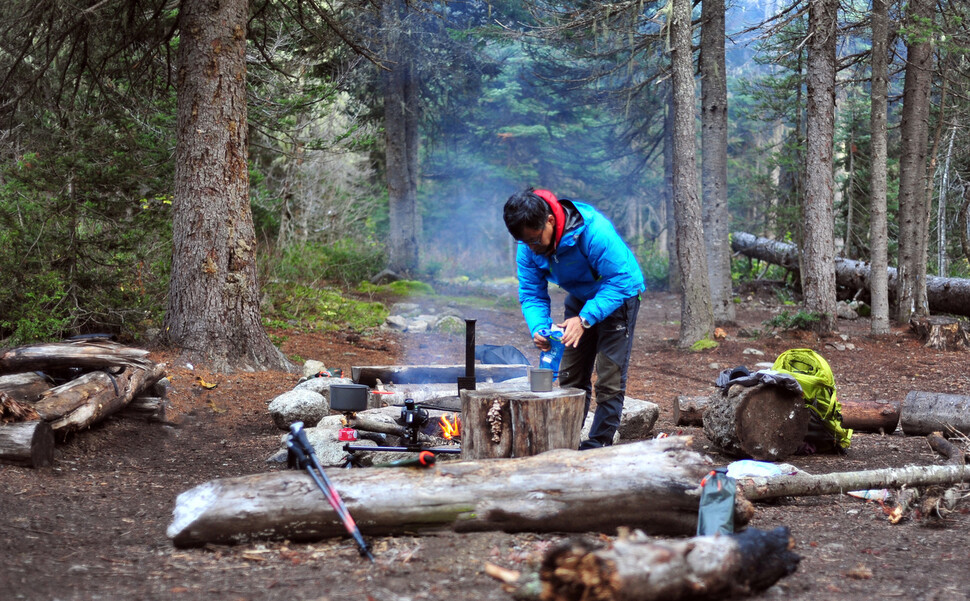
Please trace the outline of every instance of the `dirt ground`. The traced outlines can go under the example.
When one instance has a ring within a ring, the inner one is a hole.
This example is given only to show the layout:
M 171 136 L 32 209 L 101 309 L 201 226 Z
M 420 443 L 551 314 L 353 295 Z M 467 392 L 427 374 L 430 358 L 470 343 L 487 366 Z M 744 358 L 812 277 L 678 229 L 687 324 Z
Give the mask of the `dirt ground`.
M 487 561 L 516 571 L 535 567 L 550 544 L 566 539 L 566 534 L 486 533 L 371 538 L 377 564 L 361 561 L 351 541 L 340 539 L 308 544 L 276 541 L 187 549 L 174 548 L 166 534 L 177 494 L 211 479 L 282 469 L 265 461 L 278 448 L 281 435 L 267 413 L 267 402 L 297 384 L 298 374 L 275 372 L 220 375 L 171 364 L 170 425 L 114 416 L 58 445 L 53 467 L 37 469 L 0 466 L 0 598 L 41 600 L 140 599 L 417 601 L 422 600 L 508 600 L 512 597 L 482 571 Z M 646 294 L 641 310 L 627 394 L 659 404 L 662 412 L 654 433 L 693 435 L 693 447 L 723 465 L 732 461 L 711 449 L 701 428 L 677 428 L 672 421 L 672 402 L 677 395 L 707 394 L 721 369 L 773 360 L 780 352 L 793 347 L 814 347 L 832 364 L 841 399 L 902 399 L 912 390 L 970 394 L 967 353 L 926 350 L 903 326 L 878 339 L 868 336 L 868 320 L 839 321 L 840 335 L 822 341 L 799 331 L 749 338 L 742 331 L 765 330 L 763 322 L 782 310 L 773 293 L 742 293 L 737 325 L 725 328 L 729 336 L 715 349 L 692 354 L 676 350 L 680 299 L 668 294 Z M 830 495 L 760 503 L 750 526 L 766 530 L 782 525 L 791 529 L 801 561 L 798 571 L 754 598 L 768 599 L 866 601 L 875 599 L 966 600 L 970 591 L 970 498 L 940 520 L 913 516 L 893 526 L 880 506 L 847 496 Z M 321 360 L 329 367 L 406 363 L 464 363 L 464 338 L 417 334 L 305 334 L 275 331 L 287 356 Z M 898 431 L 890 435 L 857 433 L 846 457 L 822 455 L 792 457 L 789 461 L 812 474 L 944 462 L 921 437 L 907 437 Z M 477 318 L 477 343 L 513 345 L 534 356 L 518 310 L 457 307 L 464 317 Z M 210 390 L 200 386 L 198 378 L 218 385 Z M 764 356 L 745 354 L 745 349 L 758 349 Z

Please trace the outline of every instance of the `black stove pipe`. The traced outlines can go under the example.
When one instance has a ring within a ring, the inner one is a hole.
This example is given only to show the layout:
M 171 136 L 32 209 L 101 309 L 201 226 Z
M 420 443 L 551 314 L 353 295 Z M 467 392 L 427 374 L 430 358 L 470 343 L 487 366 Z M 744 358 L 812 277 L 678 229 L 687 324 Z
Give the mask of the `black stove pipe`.
M 461 390 L 476 390 L 475 361 L 475 329 L 476 319 L 465 319 L 466 326 L 465 357 L 465 377 L 458 377 L 458 393 L 460 397 Z

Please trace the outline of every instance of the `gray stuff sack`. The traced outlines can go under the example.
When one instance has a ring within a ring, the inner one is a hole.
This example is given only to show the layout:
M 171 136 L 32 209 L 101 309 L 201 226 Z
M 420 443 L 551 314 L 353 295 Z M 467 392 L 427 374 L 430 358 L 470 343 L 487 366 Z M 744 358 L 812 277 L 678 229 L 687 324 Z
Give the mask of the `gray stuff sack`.
M 734 530 L 734 513 L 736 486 L 736 481 L 732 478 L 727 476 L 725 467 L 710 472 L 701 482 L 702 487 L 698 518 L 697 536 L 720 534 L 732 534 Z

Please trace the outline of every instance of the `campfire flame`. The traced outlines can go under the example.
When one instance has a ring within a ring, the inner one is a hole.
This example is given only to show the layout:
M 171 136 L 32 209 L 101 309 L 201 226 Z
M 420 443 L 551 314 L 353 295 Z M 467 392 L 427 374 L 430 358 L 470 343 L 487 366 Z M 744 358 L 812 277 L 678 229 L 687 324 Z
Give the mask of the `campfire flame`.
M 442 436 L 449 440 L 460 436 L 460 418 L 454 414 L 445 414 L 440 417 L 439 424 L 442 431 Z

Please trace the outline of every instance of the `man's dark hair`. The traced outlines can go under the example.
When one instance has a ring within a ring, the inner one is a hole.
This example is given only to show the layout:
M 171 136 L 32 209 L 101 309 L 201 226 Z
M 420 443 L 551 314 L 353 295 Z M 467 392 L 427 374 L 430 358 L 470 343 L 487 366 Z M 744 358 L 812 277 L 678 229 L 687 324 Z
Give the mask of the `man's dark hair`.
M 540 230 L 544 228 L 546 220 L 551 213 L 551 209 L 546 201 L 534 193 L 534 188 L 530 187 L 524 191 L 510 196 L 504 206 L 503 215 L 506 226 L 510 234 L 517 239 L 521 239 L 525 228 Z

